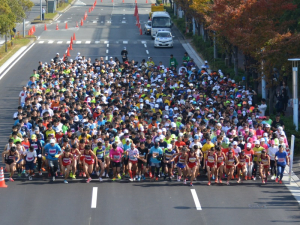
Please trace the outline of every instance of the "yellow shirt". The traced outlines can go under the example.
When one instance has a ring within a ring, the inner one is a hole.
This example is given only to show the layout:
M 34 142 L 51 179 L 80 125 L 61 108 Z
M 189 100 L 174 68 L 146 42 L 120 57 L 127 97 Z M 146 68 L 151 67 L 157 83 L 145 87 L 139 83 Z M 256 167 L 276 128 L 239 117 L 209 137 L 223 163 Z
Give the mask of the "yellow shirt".
M 264 150 L 264 147 L 261 146 L 257 148 L 258 147 L 255 147 L 253 148 L 254 154 L 254 159 L 256 162 L 257 156 L 260 156 L 262 150 Z
M 204 153 L 204 158 L 206 158 L 206 155 L 211 148 L 215 146 L 213 143 L 208 144 L 206 143 L 205 143 L 202 148 L 202 152 Z
M 92 136 L 90 134 L 86 134 L 86 139 L 88 139 Z M 81 140 L 82 139 L 81 134 L 78 138 L 78 140 Z

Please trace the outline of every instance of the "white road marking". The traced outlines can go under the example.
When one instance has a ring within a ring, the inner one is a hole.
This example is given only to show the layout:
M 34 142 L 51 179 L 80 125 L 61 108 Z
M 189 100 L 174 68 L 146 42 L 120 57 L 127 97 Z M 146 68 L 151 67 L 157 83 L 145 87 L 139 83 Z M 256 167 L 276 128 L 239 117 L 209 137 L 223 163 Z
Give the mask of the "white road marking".
M 107 48 L 106 53 L 109 53 L 109 50 Z
M 62 44 L 63 42 L 62 41 L 58 41 L 57 44 Z
M 103 10 L 102 8 L 101 10 Z
M 108 41 L 104 41 L 104 44 L 108 44 L 110 42 Z
M 81 44 L 81 41 L 76 41 L 76 44 Z
M 148 42 L 144 41 L 141 41 L 142 44 L 146 44 Z
M 90 41 L 86 41 L 85 44 L 90 44 L 92 42 Z
M 116 41 L 116 44 L 119 44 L 119 41 Z
M 58 19 L 57 23 L 61 23 L 60 22 Z
M 145 48 L 147 48 L 147 46 L 148 45 L 144 44 Z
M 96 208 L 97 204 L 97 197 L 98 187 L 93 187 L 92 196 L 91 204 L 91 208 Z
M 197 210 L 202 210 L 202 208 L 200 204 L 200 201 L 199 200 L 196 192 L 195 189 L 190 189 L 194 200 L 195 204 Z
M 123 44 L 128 44 L 128 41 L 123 41 Z
M 38 36 L 37 39 L 38 41 L 40 38 L 40 36 Z
M 149 52 L 150 51 L 146 50 L 146 53 L 149 54 Z
M 107 47 L 109 47 L 109 44 L 107 44 Z
M 125 20 L 125 17 L 122 18 Z
M 99 44 L 101 42 L 99 41 L 95 41 L 95 44 Z
M 93 23 L 97 23 L 97 21 L 93 21 Z
M 104 23 L 102 20 L 101 23 Z
M 122 23 L 126 23 L 126 21 L 122 21 Z
M 108 56 L 107 57 L 106 55 L 105 60 L 108 60 Z
M 55 41 L 48 41 L 48 44 L 51 44 Z
M 24 51 L 16 60 L 12 59 L 15 57 L 13 55 L 9 60 L 8 58 L 7 64 L 10 60 L 10 59 L 15 61 L 13 61 L 13 62 L 7 70 L 1 75 L 0 80 L 4 77 L 13 66 L 28 52 L 35 44 L 34 42 L 29 48 L 26 49 L 28 50 L 23 51 L 25 50 L 22 50 L 27 48 L 25 46 L 20 48 L 20 49 L 16 52 L 21 51 L 19 52 Z M 0 69 L 4 68 L 7 66 L 3 66 L 1 67 L 0 68 Z M 1 70 L 0 73 L 2 72 Z
M 44 41 L 40 41 L 37 43 L 42 44 L 44 43 Z
M 68 44 L 70 44 L 70 41 L 65 42 Z

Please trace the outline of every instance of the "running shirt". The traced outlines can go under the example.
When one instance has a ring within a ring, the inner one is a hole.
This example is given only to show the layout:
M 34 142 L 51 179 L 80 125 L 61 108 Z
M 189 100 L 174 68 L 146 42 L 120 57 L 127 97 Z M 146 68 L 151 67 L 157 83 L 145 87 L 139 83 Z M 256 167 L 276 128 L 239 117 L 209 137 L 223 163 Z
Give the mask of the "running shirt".
M 109 157 L 115 162 L 120 162 L 123 152 L 124 152 L 122 148 L 118 147 L 115 149 L 117 150 L 111 149 L 109 153 Z
M 61 151 L 61 149 L 59 145 L 57 144 L 56 144 L 53 146 L 49 143 L 45 145 L 44 149 L 46 154 L 48 154 L 46 158 L 49 160 L 58 160 L 58 158 L 55 158 L 55 155 L 59 154 Z
M 134 162 L 138 161 L 139 152 L 138 149 L 134 148 L 136 149 L 129 149 L 128 152 L 129 160 Z
M 91 150 L 88 150 L 88 154 L 85 150 L 84 153 L 85 161 L 88 162 L 94 161 L 93 160 L 93 156 L 91 154 Z
M 165 160 L 171 160 L 173 155 L 176 153 L 174 150 L 170 150 L 170 152 L 167 148 L 167 151 L 166 149 L 164 153 L 165 155 Z
M 234 165 L 234 157 L 229 157 L 228 155 L 227 165 Z
M 178 159 L 178 163 L 182 164 L 186 163 L 185 162 L 186 155 L 185 157 L 183 157 L 181 152 Z
M 286 159 L 287 154 L 288 155 L 286 151 L 281 152 L 281 154 L 278 150 L 275 154 L 275 157 L 277 157 L 277 165 L 284 166 L 286 166 L 287 163 Z
M 264 158 L 261 154 L 261 164 L 264 165 L 268 165 L 269 163 L 269 157 L 267 154 Z
M 62 162 L 64 166 L 69 165 L 70 165 L 72 161 L 71 158 L 72 154 L 70 152 L 68 156 L 67 157 L 65 152 L 62 157 Z
M 225 158 L 224 159 L 224 155 L 222 152 L 221 155 L 217 154 L 217 163 L 221 163 L 224 162 Z
M 97 147 L 93 149 L 93 151 L 97 158 L 101 160 L 104 158 L 104 154 L 105 148 L 103 145 L 101 149 L 100 149 Z M 109 155 L 109 150 L 108 153 Z M 105 155 L 107 155 L 106 153 Z
M 32 151 L 28 151 L 24 154 L 26 154 L 26 160 L 27 162 L 31 162 L 34 161 L 34 160 L 37 156 L 35 149 L 34 151 L 30 152 Z
M 246 161 L 248 164 L 250 160 L 251 163 L 253 159 L 252 158 L 254 154 L 254 152 L 251 148 L 251 150 L 245 149 L 244 152 L 245 150 L 245 155 L 249 157 L 251 159 L 246 159 Z
M 211 152 L 206 153 L 208 154 L 207 161 L 209 163 L 214 163 L 215 161 L 215 156 L 216 154 L 215 153 L 211 154 Z
M 192 156 L 190 152 L 188 155 L 188 162 L 191 163 L 196 163 L 197 159 L 196 154 L 195 154 Z

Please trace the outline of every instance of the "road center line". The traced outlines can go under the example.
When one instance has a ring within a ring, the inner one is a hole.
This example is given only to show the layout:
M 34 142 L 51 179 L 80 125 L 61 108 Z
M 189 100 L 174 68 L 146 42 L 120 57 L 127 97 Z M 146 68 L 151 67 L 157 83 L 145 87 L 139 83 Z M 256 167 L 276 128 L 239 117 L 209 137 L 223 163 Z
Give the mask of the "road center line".
M 106 51 L 107 55 L 109 52 L 108 48 Z
M 97 204 L 97 197 L 98 187 L 93 187 L 92 196 L 91 204 L 91 208 L 96 208 Z
M 194 200 L 195 204 L 197 210 L 202 210 L 199 199 L 198 198 L 197 194 L 195 190 L 196 189 L 190 189 Z
M 149 54 L 149 52 L 150 51 L 146 50 L 146 53 Z
M 147 44 L 145 44 L 144 45 L 147 49 Z
M 107 47 L 109 47 L 109 44 L 107 44 Z

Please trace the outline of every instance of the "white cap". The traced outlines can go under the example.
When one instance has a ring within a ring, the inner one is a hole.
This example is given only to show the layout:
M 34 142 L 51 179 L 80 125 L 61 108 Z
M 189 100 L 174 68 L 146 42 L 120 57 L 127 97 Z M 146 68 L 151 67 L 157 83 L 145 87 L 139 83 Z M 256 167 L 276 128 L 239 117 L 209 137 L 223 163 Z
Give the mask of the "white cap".
M 50 141 L 51 145 L 53 143 L 55 143 L 55 141 L 56 140 L 52 139 Z
M 265 142 L 265 139 L 263 138 L 260 139 L 261 142 Z
M 176 129 L 176 124 L 171 124 L 172 128 L 175 127 Z
M 256 139 L 255 144 L 260 144 L 260 142 L 261 141 L 257 140 Z
M 168 149 L 172 149 L 172 144 L 168 144 L 167 147 Z
M 270 124 L 266 124 L 266 128 L 270 128 L 271 127 Z
M 252 144 L 251 146 L 251 143 L 247 143 L 247 148 L 251 148 Z
M 158 128 L 157 133 L 162 133 L 162 131 L 163 130 L 159 129 Z
M 162 132 L 166 131 L 166 128 L 162 128 Z
M 174 110 L 178 110 L 177 106 L 176 108 L 175 106 Z
M 128 138 L 126 138 L 126 142 L 130 141 L 130 139 Z
M 284 131 L 282 131 L 281 130 L 280 135 L 285 135 Z
M 126 128 L 124 131 L 125 134 L 129 132 L 128 131 Z
M 263 135 L 264 137 L 268 137 L 268 133 L 264 133 Z
M 237 145 L 237 142 L 235 141 L 234 140 L 233 145 Z

